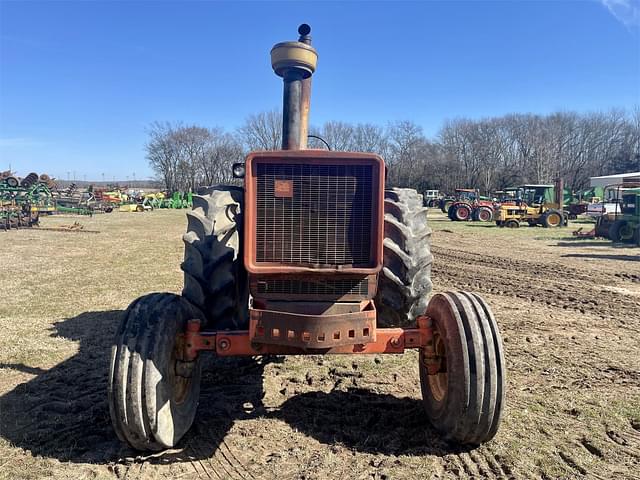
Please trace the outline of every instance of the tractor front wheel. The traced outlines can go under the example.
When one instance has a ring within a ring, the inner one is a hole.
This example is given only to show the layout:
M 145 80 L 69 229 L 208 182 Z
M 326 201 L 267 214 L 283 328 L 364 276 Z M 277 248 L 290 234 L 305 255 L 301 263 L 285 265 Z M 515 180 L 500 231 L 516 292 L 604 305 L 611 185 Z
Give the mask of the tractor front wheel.
M 487 207 L 481 207 L 477 209 L 476 218 L 478 221 L 485 222 L 491 222 L 493 219 L 493 210 Z
M 519 228 L 520 225 L 518 220 L 512 219 L 504 222 L 504 226 L 508 228 Z
M 201 370 L 199 360 L 188 362 L 182 361 L 182 348 L 177 336 L 186 330 L 187 321 L 191 319 L 204 319 L 203 313 L 184 298 L 170 293 L 155 293 L 138 298 L 128 308 L 117 332 L 112 348 L 108 395 L 111 420 L 117 436 L 137 450 L 158 451 L 175 446 L 188 430 L 194 419 L 199 399 Z
M 447 439 L 466 444 L 480 444 L 493 438 L 499 428 L 505 403 L 505 391 L 506 369 L 501 337 L 493 314 L 482 298 L 475 294 L 464 292 L 445 292 L 434 296 L 429 303 L 426 314 L 432 321 L 433 340 L 429 347 L 421 350 L 419 367 L 423 402 L 430 422 Z

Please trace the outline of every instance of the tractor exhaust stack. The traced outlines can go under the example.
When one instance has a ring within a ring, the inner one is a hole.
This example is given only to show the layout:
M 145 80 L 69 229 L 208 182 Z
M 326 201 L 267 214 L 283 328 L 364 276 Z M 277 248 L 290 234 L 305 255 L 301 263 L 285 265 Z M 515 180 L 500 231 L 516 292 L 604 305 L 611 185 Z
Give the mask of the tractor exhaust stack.
M 555 187 L 554 189 L 555 197 L 554 199 L 558 209 L 562 210 L 564 202 L 564 182 L 562 178 L 559 177 L 555 179 Z
M 305 149 L 307 144 L 308 125 L 311 89 L 311 77 L 316 68 L 317 60 L 317 51 L 311 46 L 310 25 L 302 24 L 298 29 L 300 36 L 298 41 L 277 43 L 271 50 L 271 61 L 274 72 L 284 80 L 283 98 L 283 113 L 282 150 L 296 150 Z

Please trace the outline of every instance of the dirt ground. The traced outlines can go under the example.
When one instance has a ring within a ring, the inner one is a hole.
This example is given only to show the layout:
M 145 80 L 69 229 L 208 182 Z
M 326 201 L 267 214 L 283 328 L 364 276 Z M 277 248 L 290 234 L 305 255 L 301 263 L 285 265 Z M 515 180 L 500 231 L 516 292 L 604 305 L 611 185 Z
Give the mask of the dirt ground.
M 497 438 L 480 448 L 466 449 L 443 442 L 425 420 L 421 404 L 416 355 L 361 357 L 356 356 L 271 358 L 267 360 L 209 360 L 206 365 L 200 405 L 193 428 L 177 449 L 143 458 L 119 442 L 110 426 L 106 395 L 109 348 L 121 313 L 135 297 L 151 291 L 180 291 L 184 210 L 110 214 L 78 219 L 91 233 L 25 230 L 0 233 L 0 478 L 5 479 L 163 479 L 272 479 L 535 478 L 640 478 L 640 248 L 617 247 L 600 240 L 575 240 L 570 233 L 578 224 L 562 230 L 531 228 L 504 230 L 491 225 L 453 223 L 432 209 L 435 290 L 459 289 L 480 292 L 494 309 L 505 341 L 508 370 L 507 411 Z M 43 226 L 73 223 L 77 218 L 45 218 Z

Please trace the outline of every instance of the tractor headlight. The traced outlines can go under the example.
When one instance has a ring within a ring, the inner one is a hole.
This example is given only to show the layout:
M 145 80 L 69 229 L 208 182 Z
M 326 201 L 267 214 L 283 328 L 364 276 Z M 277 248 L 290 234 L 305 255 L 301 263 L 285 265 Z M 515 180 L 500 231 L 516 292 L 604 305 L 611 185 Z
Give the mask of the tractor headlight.
M 234 163 L 232 167 L 232 173 L 234 178 L 244 178 L 245 176 L 245 164 L 243 163 Z

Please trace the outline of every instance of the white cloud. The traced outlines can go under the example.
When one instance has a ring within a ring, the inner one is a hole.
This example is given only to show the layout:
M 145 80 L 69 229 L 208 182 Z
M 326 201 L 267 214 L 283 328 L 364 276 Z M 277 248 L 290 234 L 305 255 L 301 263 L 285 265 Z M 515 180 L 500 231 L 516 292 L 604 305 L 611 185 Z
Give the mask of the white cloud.
M 636 27 L 640 27 L 640 0 L 600 0 L 601 2 L 617 20 L 623 24 L 628 28 Z

